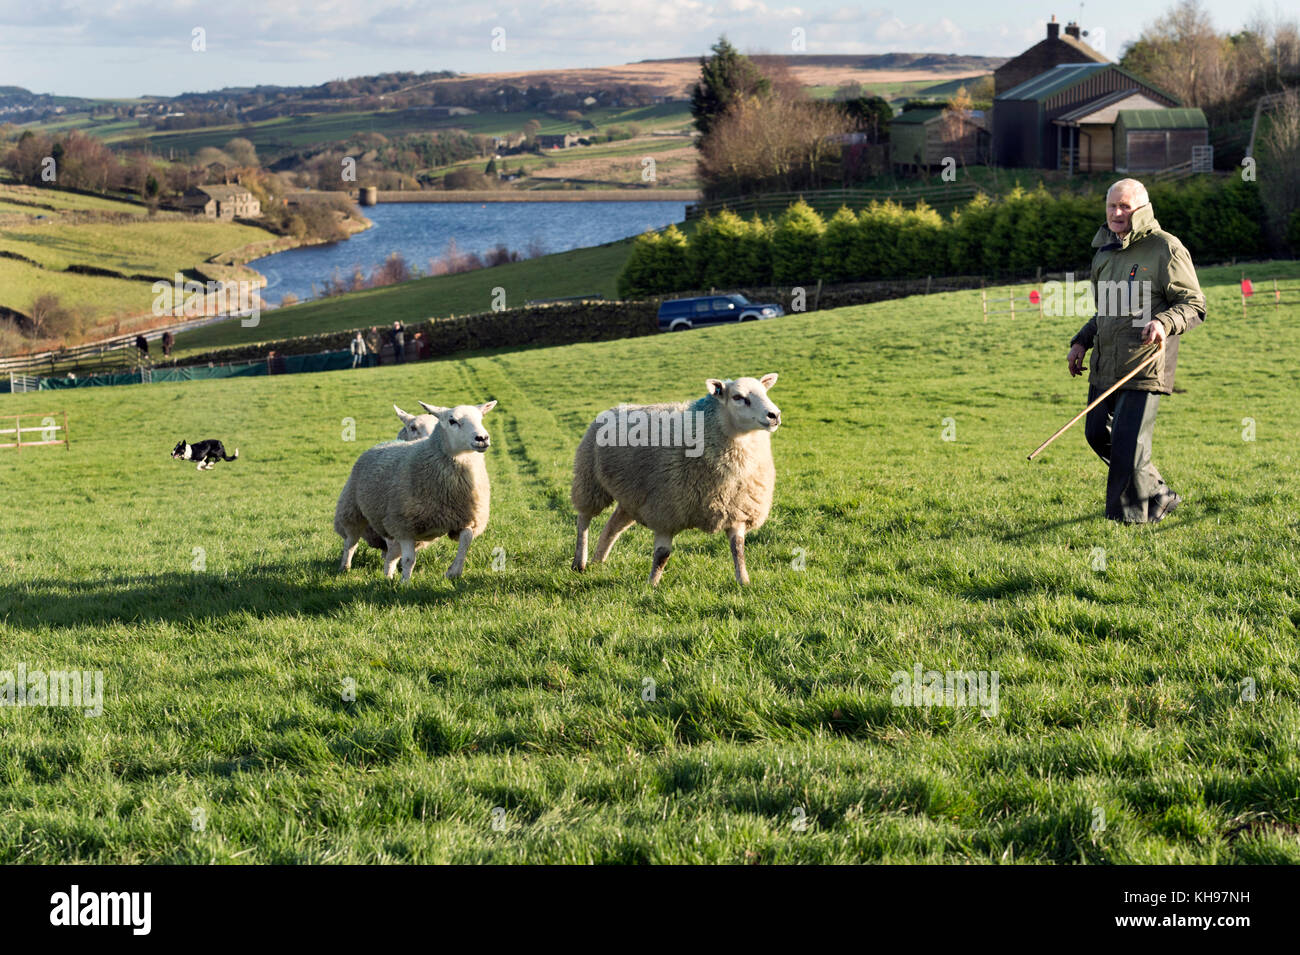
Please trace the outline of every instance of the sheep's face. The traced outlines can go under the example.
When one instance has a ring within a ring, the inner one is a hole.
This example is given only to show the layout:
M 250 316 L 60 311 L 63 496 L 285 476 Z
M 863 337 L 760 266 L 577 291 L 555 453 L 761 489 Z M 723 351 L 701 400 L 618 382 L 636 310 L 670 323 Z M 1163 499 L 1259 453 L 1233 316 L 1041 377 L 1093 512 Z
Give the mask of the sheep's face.
M 436 415 L 430 414 L 412 415 L 393 405 L 394 409 L 403 426 L 397 436 L 398 440 L 406 441 L 419 440 L 427 437 L 432 433 L 437 421 Z
M 706 384 L 712 397 L 720 404 L 723 417 L 732 434 L 758 430 L 774 432 L 781 423 L 781 411 L 767 396 L 767 392 L 776 382 L 778 376 L 774 372 L 759 379 L 744 377 L 734 380 L 709 379 Z
M 497 404 L 495 400 L 479 406 L 462 405 L 451 408 L 442 408 L 420 403 L 428 412 L 436 417 L 438 429 L 442 431 L 448 452 L 454 455 L 466 452 L 485 452 L 490 445 L 490 436 L 483 425 L 482 417 L 494 408 Z

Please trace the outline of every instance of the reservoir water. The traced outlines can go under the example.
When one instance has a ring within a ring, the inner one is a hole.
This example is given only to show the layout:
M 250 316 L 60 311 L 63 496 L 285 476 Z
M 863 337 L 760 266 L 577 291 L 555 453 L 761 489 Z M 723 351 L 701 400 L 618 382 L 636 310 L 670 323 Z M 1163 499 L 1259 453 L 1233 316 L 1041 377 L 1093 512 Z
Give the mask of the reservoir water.
M 268 278 L 263 297 L 276 305 L 290 292 L 303 301 L 317 296 L 334 271 L 348 279 L 358 265 L 367 276 L 395 251 L 400 252 L 409 267 L 429 275 L 431 261 L 444 255 L 453 239 L 458 253 L 484 253 L 500 244 L 525 256 L 532 247 L 551 253 L 613 241 L 684 220 L 685 201 L 537 201 L 533 202 L 439 203 L 382 203 L 362 210 L 375 226 L 342 242 L 289 250 L 249 262 L 250 266 Z

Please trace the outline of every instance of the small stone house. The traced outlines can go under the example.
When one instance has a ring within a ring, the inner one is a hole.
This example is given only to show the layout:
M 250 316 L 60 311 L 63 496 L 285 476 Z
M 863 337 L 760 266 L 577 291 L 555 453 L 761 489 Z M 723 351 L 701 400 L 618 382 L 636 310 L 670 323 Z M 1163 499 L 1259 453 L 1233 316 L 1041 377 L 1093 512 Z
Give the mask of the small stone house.
M 994 93 L 995 97 L 1029 80 L 1058 65 L 1085 63 L 1109 63 L 1109 58 L 1082 41 L 1082 32 L 1077 23 L 1072 22 L 1066 25 L 1063 35 L 1054 14 L 1047 26 L 1046 37 L 1019 55 L 1008 61 L 994 71 Z
M 539 147 L 543 149 L 567 149 L 578 145 L 581 138 L 580 134 L 572 133 L 562 134 L 537 134 L 536 140 Z
M 215 219 L 232 220 L 236 218 L 257 218 L 261 216 L 260 202 L 248 189 L 237 185 L 206 185 L 192 188 L 186 191 L 181 200 L 182 207 L 185 211 Z

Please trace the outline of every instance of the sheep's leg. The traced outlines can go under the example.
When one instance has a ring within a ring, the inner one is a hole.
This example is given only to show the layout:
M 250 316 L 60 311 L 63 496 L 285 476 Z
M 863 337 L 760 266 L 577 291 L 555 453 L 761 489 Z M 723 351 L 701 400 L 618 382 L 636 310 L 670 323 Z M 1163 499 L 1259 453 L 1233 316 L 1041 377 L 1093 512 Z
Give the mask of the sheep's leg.
M 359 539 L 350 533 L 345 537 L 340 565 L 340 572 L 346 572 L 350 570 L 353 557 L 359 544 Z
M 457 554 L 452 564 L 446 573 L 447 579 L 455 579 L 461 576 L 463 572 L 466 556 L 474 535 L 471 529 L 467 528 L 460 532 Z
M 649 581 L 652 586 L 657 586 L 670 555 L 672 547 L 672 535 L 655 532 L 652 568 Z
M 728 536 L 730 540 L 731 550 L 736 578 L 741 585 L 748 585 L 750 581 L 747 572 L 744 551 L 745 529 L 744 525 L 738 525 L 728 529 Z
M 597 564 L 604 561 L 620 535 L 636 521 L 619 503 L 615 508 L 610 517 L 607 521 L 598 540 L 593 559 Z
M 587 562 L 587 551 L 588 529 L 591 519 L 591 515 L 580 513 L 576 516 L 577 535 L 574 558 L 571 568 L 580 572 L 584 570 Z
M 384 554 L 384 571 L 385 577 L 391 579 L 395 574 L 397 563 L 401 555 L 401 549 L 397 541 L 386 538 L 387 544 Z
M 402 565 L 402 583 L 409 583 L 411 578 L 412 573 L 416 558 L 415 553 L 415 546 L 413 540 L 402 540 L 400 543 L 400 550 Z

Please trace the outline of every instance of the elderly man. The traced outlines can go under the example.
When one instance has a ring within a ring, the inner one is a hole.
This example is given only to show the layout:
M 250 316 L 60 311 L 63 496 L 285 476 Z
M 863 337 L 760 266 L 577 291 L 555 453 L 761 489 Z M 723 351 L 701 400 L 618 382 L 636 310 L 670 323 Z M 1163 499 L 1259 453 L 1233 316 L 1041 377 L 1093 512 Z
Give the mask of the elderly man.
M 1205 302 L 1189 254 L 1178 239 L 1160 229 L 1143 185 L 1135 179 L 1122 179 L 1111 186 L 1107 194 L 1107 221 L 1091 242 L 1097 250 L 1090 271 L 1097 313 L 1074 337 L 1066 359 L 1071 376 L 1080 375 L 1086 350 L 1093 347 L 1088 404 L 1165 345 L 1163 354 L 1096 407 L 1086 417 L 1085 432 L 1088 443 L 1109 468 L 1105 511 L 1107 518 L 1128 523 L 1159 522 L 1183 500 L 1167 485 L 1151 461 L 1152 438 L 1159 396 L 1172 394 L 1179 336 L 1205 320 Z

